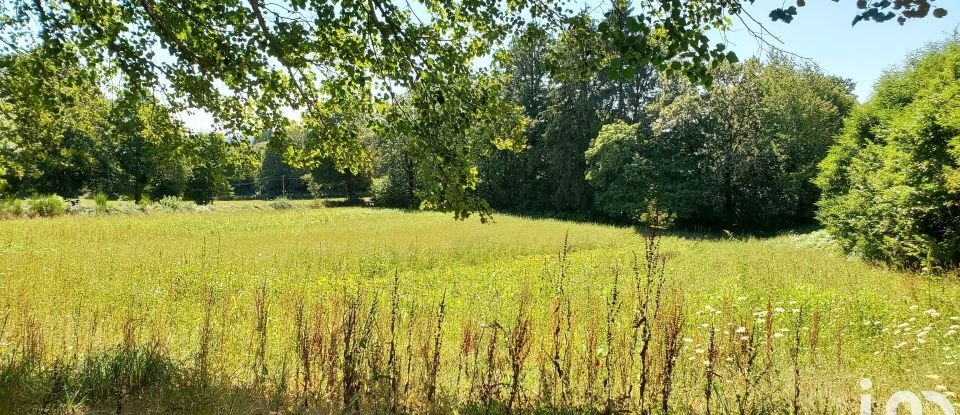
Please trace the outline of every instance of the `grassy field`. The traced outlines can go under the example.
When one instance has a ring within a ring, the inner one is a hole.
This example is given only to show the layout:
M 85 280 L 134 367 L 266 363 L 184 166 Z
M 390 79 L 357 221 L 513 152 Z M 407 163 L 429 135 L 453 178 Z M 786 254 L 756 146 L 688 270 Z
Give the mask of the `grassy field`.
M 269 210 L 247 202 L 220 203 L 214 212 L 115 215 L 0 221 L 0 407 L 4 413 L 343 413 L 635 412 L 720 413 L 858 413 L 861 393 L 873 394 L 878 414 L 893 390 L 938 390 L 955 400 L 960 388 L 960 285 L 954 277 L 924 277 L 877 268 L 833 251 L 819 233 L 760 238 L 699 238 L 688 235 L 662 237 L 654 251 L 634 229 L 497 215 L 493 224 L 452 220 L 449 215 L 362 208 Z M 872 379 L 872 389 L 863 392 L 859 379 Z

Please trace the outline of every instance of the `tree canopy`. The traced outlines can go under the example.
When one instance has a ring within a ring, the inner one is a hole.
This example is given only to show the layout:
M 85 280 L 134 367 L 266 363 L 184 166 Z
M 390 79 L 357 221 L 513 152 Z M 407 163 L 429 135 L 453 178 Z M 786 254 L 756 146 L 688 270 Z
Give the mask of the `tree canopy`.
M 489 56 L 531 19 L 547 21 L 560 28 L 577 22 L 578 17 L 560 0 L 428 0 L 399 2 L 376 0 L 191 1 L 141 0 L 13 0 L 0 4 L 0 55 L 41 51 L 56 68 L 82 67 L 98 78 L 120 81 L 127 92 L 158 97 L 173 113 L 189 106 L 208 110 L 233 133 L 254 136 L 272 130 L 275 145 L 282 145 L 289 111 L 298 111 L 304 124 L 319 132 L 316 148 L 306 149 L 305 155 L 334 162 L 339 168 L 359 170 L 370 161 L 363 142 L 363 131 L 389 118 L 391 133 L 415 138 L 408 141 L 411 159 L 420 166 L 422 206 L 456 212 L 459 218 L 474 212 L 488 213 L 487 203 L 476 195 L 478 176 L 474 154 L 488 152 L 484 147 L 519 148 L 523 140 L 523 119 L 499 92 L 504 80 L 498 74 L 476 67 L 477 58 Z M 662 0 L 638 3 L 635 10 L 620 4 L 596 29 L 603 45 L 616 51 L 607 76 L 628 79 L 649 67 L 669 75 L 681 74 L 698 83 L 712 82 L 711 66 L 737 60 L 735 55 L 705 36 L 709 30 L 727 27 L 751 0 L 722 0 L 706 1 Z M 858 20 L 899 21 L 931 15 L 941 18 L 947 11 L 932 6 L 933 0 L 859 1 Z M 771 19 L 789 21 L 798 9 L 793 6 L 772 11 Z M 458 131 L 452 138 L 438 132 Z
M 901 266 L 934 268 L 957 265 L 960 261 L 960 131 L 960 77 L 956 69 L 960 63 L 960 43 L 955 40 L 923 50 L 908 60 L 902 70 L 887 73 L 877 84 L 870 101 L 853 112 L 846 122 L 844 131 L 823 162 L 816 182 L 823 192 L 818 218 L 845 248 L 867 258 Z

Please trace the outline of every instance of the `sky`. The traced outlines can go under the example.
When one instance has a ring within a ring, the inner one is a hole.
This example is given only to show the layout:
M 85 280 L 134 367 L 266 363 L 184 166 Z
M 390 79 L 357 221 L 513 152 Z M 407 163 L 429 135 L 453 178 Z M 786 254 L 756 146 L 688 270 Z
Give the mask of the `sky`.
M 768 16 L 770 10 L 792 4 L 792 0 L 758 0 L 753 4 L 746 7 L 746 11 L 776 37 L 766 36 L 765 40 L 780 49 L 810 60 L 827 73 L 851 79 L 856 83 L 855 94 L 862 103 L 869 98 L 873 85 L 885 70 L 896 69 L 909 53 L 931 42 L 941 41 L 949 37 L 960 24 L 960 7 L 950 7 L 954 0 L 940 0 L 949 12 L 946 17 L 938 19 L 931 17 L 912 20 L 901 26 L 893 21 L 881 23 L 863 22 L 851 27 L 852 20 L 858 11 L 853 0 L 842 0 L 838 3 L 830 0 L 809 0 L 804 8 L 798 8 L 798 14 L 791 23 L 772 22 Z M 771 49 L 758 40 L 734 17 L 734 27 L 727 33 L 713 32 L 709 34 L 713 43 L 722 42 L 742 60 L 755 56 L 765 57 Z M 202 110 L 179 114 L 188 128 L 195 131 L 213 131 L 213 118 Z M 589 0 L 582 2 L 587 9 L 595 9 L 598 17 L 605 7 L 595 7 L 600 0 Z M 758 29 L 757 24 L 750 22 L 752 29 Z
M 798 8 L 798 14 L 791 23 L 773 22 L 768 17 L 770 10 L 792 4 L 791 0 L 757 0 L 755 4 L 747 7 L 746 11 L 780 39 L 782 43 L 768 37 L 765 39 L 784 50 L 809 59 L 820 66 L 824 72 L 853 80 L 856 84 L 855 93 L 862 103 L 868 99 L 874 84 L 885 70 L 896 69 L 909 53 L 931 42 L 941 41 L 949 37 L 960 24 L 960 7 L 951 7 L 956 0 L 943 0 L 936 2 L 948 9 L 948 16 L 938 19 L 931 16 L 908 21 L 902 27 L 894 21 L 879 23 L 870 21 L 851 26 L 852 19 L 858 12 L 854 0 L 842 0 L 838 3 L 827 0 L 809 0 L 804 7 Z M 768 49 L 758 48 L 758 42 L 738 21 L 736 27 L 726 34 L 729 49 L 733 50 L 743 60 L 751 56 L 765 56 Z M 711 40 L 722 41 L 721 37 L 713 33 Z

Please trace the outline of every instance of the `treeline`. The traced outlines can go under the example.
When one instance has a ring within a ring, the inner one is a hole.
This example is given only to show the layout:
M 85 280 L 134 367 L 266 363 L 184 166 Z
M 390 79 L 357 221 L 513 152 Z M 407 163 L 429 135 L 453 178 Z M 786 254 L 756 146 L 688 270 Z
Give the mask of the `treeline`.
M 0 193 L 20 197 L 54 194 L 70 198 L 101 193 L 112 198 L 126 198 L 139 202 L 174 196 L 205 204 L 217 199 L 236 197 L 320 196 L 329 195 L 357 197 L 368 188 L 369 179 L 338 171 L 327 161 L 304 166 L 286 159 L 287 149 L 269 145 L 269 134 L 261 134 L 251 138 L 229 137 L 216 133 L 189 132 L 174 115 L 175 109 L 148 93 L 104 87 L 104 76 L 80 65 L 66 68 L 51 66 L 40 50 L 32 54 L 0 56 Z M 285 141 L 295 146 L 305 140 L 306 132 L 296 127 L 287 132 Z
M 566 31 L 554 36 L 537 26 L 531 26 L 497 59 L 508 76 L 504 94 L 521 107 L 527 117 L 526 146 L 522 151 L 498 150 L 479 160 L 478 191 L 496 210 L 559 217 L 635 221 L 651 211 L 668 212 L 673 220 L 684 223 L 720 227 L 778 227 L 812 220 L 819 193 L 812 181 L 822 159 L 843 127 L 843 119 L 855 105 L 851 82 L 823 73 L 814 66 L 775 55 L 766 60 L 716 66 L 708 75 L 713 81 L 709 90 L 680 78 L 663 76 L 652 69 L 626 72 L 612 45 L 605 44 L 593 19 L 583 15 Z M 386 195 L 415 195 L 415 175 L 405 170 L 400 156 L 386 172 L 393 187 Z M 619 24 L 613 12 L 601 24 Z

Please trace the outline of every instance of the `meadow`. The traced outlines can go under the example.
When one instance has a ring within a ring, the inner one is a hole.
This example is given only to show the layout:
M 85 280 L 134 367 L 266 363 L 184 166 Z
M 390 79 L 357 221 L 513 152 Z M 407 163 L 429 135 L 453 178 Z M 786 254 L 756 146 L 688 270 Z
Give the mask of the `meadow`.
M 874 395 L 874 413 L 880 413 L 893 390 L 938 391 L 956 402 L 960 386 L 960 285 L 955 276 L 928 276 L 885 269 L 839 253 L 822 232 L 785 233 L 774 237 L 665 233 L 658 237 L 630 228 L 498 215 L 487 225 L 475 220 L 456 221 L 448 214 L 364 208 L 261 209 L 250 202 L 217 202 L 213 212 L 73 216 L 0 221 L 0 413 L 618 413 L 858 413 L 863 393 Z M 869 391 L 861 389 L 861 378 L 873 381 Z

